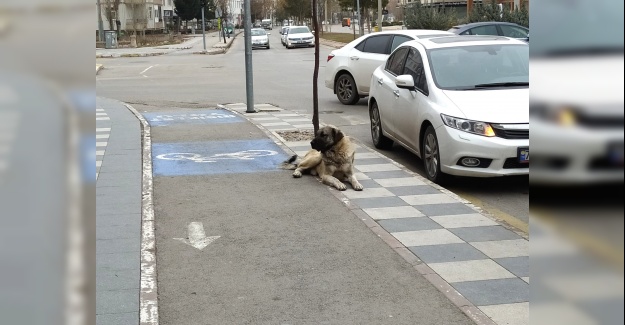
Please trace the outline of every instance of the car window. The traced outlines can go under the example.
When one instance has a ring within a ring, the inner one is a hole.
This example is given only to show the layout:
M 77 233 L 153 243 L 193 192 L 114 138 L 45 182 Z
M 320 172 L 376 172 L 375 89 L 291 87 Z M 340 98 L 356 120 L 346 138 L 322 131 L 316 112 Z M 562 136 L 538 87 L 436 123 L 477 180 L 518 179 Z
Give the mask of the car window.
M 251 31 L 251 36 L 261 36 L 266 35 L 266 32 L 263 30 L 254 29 L 252 30 Z
M 475 45 L 433 49 L 428 51 L 431 73 L 437 86 L 442 89 L 451 90 L 474 89 L 475 85 L 497 83 L 529 83 L 529 46 L 513 44 L 509 45 L 493 44 L 491 45 Z
M 483 25 L 485 26 L 481 26 L 475 27 L 471 29 L 470 30 L 471 35 L 499 35 L 498 32 L 497 27 L 494 25 Z
M 391 53 L 400 45 L 405 42 L 413 40 L 413 38 L 401 35 L 395 35 L 393 39 L 391 47 L 390 52 Z
M 291 34 L 297 34 L 306 33 L 310 33 L 310 30 L 307 28 L 309 27 L 292 27 L 294 28 L 289 28 L 288 33 Z
M 364 40 L 358 44 L 355 48 L 356 49 L 362 52 L 364 51 L 364 47 L 366 42 L 366 39 Z
M 408 48 L 404 47 L 397 50 L 388 58 L 385 69 L 389 72 L 396 76 L 401 75 L 404 64 L 405 59 L 408 52 Z
M 424 66 L 422 58 L 419 52 L 415 48 L 410 48 L 405 64 L 402 74 L 407 75 L 412 75 L 416 88 L 422 91 L 427 94 L 427 90 L 426 79 L 424 70 Z
M 471 30 L 466 30 L 462 32 L 458 35 L 471 35 Z
M 529 35 L 529 30 L 516 26 L 506 25 L 500 25 L 501 31 L 502 29 L 503 36 L 514 38 L 525 38 Z
M 368 38 L 365 42 L 363 52 L 371 53 L 384 54 L 389 54 L 388 48 L 388 44 L 391 37 L 391 35 L 384 35 L 380 36 L 373 36 Z

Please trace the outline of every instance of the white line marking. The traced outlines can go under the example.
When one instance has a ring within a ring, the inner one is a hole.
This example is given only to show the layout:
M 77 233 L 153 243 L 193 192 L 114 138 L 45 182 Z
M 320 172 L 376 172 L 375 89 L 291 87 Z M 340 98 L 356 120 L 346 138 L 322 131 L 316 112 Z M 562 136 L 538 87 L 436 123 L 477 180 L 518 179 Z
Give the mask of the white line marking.
M 102 161 L 96 161 L 96 167 L 101 167 L 102 163 Z
M 96 121 L 101 120 L 110 120 L 110 118 L 108 117 L 96 117 Z
M 103 156 L 105 154 L 105 150 L 100 150 L 96 151 L 96 156 Z
M 141 72 L 139 73 L 142 75 L 155 66 L 150 66 Z
M 96 142 L 96 147 L 105 147 L 107 146 L 107 142 Z
M 96 137 L 96 139 L 107 139 L 109 138 L 109 134 L 97 134 Z
M 96 132 L 107 132 L 111 131 L 111 128 L 96 128 Z

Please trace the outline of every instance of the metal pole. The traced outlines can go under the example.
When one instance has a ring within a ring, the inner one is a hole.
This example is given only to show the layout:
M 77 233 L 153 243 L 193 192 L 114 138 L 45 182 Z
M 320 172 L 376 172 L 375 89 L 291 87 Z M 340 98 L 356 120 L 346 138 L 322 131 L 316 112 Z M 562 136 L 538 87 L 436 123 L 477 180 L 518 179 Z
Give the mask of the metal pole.
M 382 32 L 382 19 L 383 15 L 382 8 L 382 0 L 378 0 L 378 31 Z
M 206 46 L 205 29 L 205 18 L 204 14 L 205 10 L 205 8 L 203 5 L 201 13 L 202 21 L 202 27 L 203 45 L 203 49 L 205 53 L 206 51 Z
M 98 25 L 98 37 L 100 42 L 102 42 L 104 38 L 103 24 L 101 10 L 101 5 L 100 0 L 97 0 L 97 5 Z
M 244 30 L 245 52 L 246 81 L 246 86 L 247 106 L 246 113 L 255 113 L 256 111 L 254 107 L 253 82 L 253 72 L 252 55 L 251 32 L 251 8 L 250 4 L 251 0 L 244 0 L 245 9 L 244 10 Z
M 360 14 L 360 0 L 357 0 L 357 17 L 359 32 L 359 36 L 362 36 L 361 29 L 362 24 Z

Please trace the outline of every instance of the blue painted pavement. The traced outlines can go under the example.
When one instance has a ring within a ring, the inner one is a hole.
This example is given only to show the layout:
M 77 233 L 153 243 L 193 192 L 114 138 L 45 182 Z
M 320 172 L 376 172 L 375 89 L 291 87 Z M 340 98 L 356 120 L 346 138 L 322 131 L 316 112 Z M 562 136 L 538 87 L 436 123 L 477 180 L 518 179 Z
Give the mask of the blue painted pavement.
M 280 163 L 289 158 L 282 149 L 269 139 L 261 139 L 257 140 L 245 140 L 177 143 L 153 143 L 152 152 L 154 171 L 154 176 L 213 175 L 217 174 L 250 173 L 262 171 L 277 171 Z
M 202 110 L 186 112 L 172 113 L 161 112 L 157 113 L 143 113 L 144 116 L 151 126 L 165 126 L 179 124 L 212 124 L 235 123 L 243 122 L 245 120 L 235 114 L 225 110 L 218 110 L 213 109 L 209 110 Z

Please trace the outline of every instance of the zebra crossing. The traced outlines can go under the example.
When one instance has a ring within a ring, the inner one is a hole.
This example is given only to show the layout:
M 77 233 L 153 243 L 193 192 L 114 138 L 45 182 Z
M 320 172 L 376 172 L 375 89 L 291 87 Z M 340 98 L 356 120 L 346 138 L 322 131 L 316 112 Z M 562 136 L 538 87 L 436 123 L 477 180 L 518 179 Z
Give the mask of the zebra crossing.
M 95 137 L 96 143 L 95 150 L 96 162 L 95 160 L 96 168 L 96 180 L 97 180 L 104 156 L 110 135 L 111 130 L 110 123 L 98 121 L 111 121 L 104 109 L 100 108 L 96 108 L 96 132 Z M 106 124 L 107 127 L 99 127 L 104 125 L 99 125 L 101 124 Z

